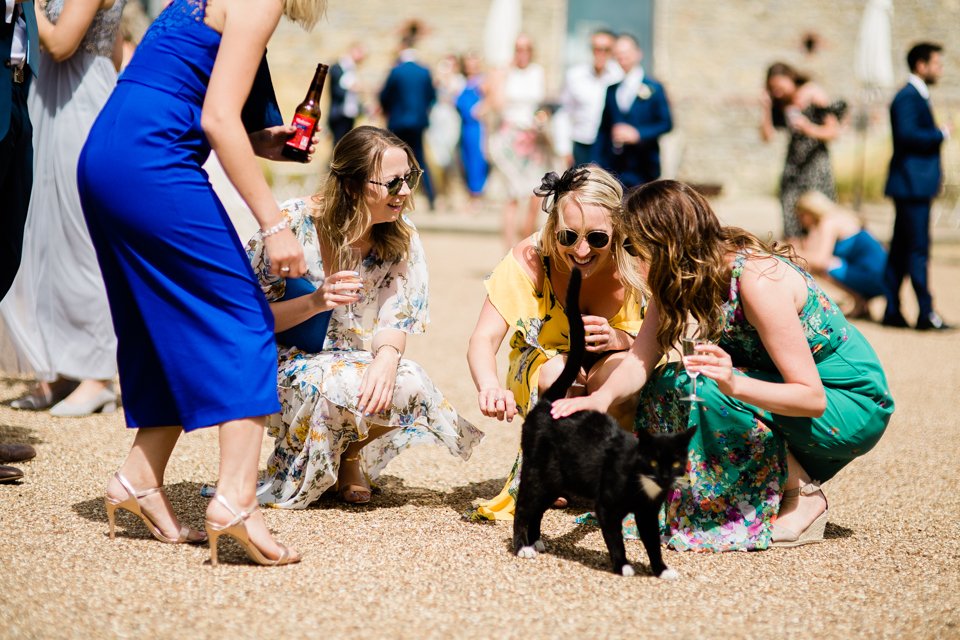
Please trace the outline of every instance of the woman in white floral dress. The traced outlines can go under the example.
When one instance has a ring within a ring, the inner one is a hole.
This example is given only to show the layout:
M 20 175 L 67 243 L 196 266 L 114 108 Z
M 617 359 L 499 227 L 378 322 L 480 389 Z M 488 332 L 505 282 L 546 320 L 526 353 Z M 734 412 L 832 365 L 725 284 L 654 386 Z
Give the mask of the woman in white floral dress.
M 445 446 L 451 453 L 466 459 L 483 434 L 461 418 L 418 364 L 403 357 L 407 334 L 424 332 L 428 319 L 427 271 L 419 236 L 404 212 L 413 206 L 412 195 L 421 173 L 410 149 L 390 132 L 372 127 L 357 127 L 337 143 L 327 184 L 310 202 L 295 200 L 282 205 L 288 224 L 302 244 L 309 269 L 305 278 L 317 289 L 313 293 L 285 300 L 286 280 L 270 274 L 259 232 L 248 244 L 248 255 L 273 311 L 279 333 L 322 313 L 332 311 L 322 352 L 312 353 L 279 343 L 278 391 L 283 410 L 267 420 L 276 445 L 259 492 L 261 503 L 287 508 L 305 508 L 333 486 L 345 502 L 362 503 L 370 501 L 368 478 L 375 479 L 389 461 L 403 449 L 414 444 L 429 443 Z M 358 249 L 363 261 L 359 272 L 327 267 L 349 264 L 349 256 Z M 364 348 L 364 337 L 372 335 L 369 349 Z

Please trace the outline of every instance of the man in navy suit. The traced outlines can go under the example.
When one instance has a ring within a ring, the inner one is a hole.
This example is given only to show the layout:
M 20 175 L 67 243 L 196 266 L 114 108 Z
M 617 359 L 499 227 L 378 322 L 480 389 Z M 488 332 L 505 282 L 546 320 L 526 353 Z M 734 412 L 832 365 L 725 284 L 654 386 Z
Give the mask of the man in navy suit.
M 928 287 L 929 227 L 931 201 L 939 192 L 942 176 L 940 148 L 950 132 L 948 127 L 937 128 L 930 106 L 928 86 L 934 85 L 942 74 L 941 46 L 930 43 L 920 43 L 911 48 L 907 57 L 910 74 L 908 84 L 896 94 L 890 108 L 893 148 L 885 194 L 894 200 L 896 213 L 885 277 L 887 307 L 882 321 L 884 325 L 898 327 L 909 326 L 901 312 L 899 291 L 905 276 L 909 276 L 918 301 L 919 313 L 916 330 L 944 330 L 951 329 L 933 309 L 932 297 Z
M 391 71 L 379 97 L 382 109 L 387 118 L 387 128 L 412 147 L 414 155 L 424 172 L 423 183 L 431 211 L 434 207 L 434 192 L 424 153 L 423 134 L 429 123 L 429 113 L 436 100 L 436 93 L 430 71 L 418 63 L 412 36 L 405 36 L 403 43 L 404 48 L 399 55 L 398 63 Z
M 619 36 L 614 47 L 614 54 L 624 73 L 623 81 L 608 87 L 595 147 L 595 161 L 602 167 L 616 174 L 627 189 L 658 179 L 661 172 L 658 138 L 672 129 L 672 118 L 666 94 L 661 84 L 646 76 L 641 65 L 642 53 L 636 38 L 628 34 Z
M 24 228 L 33 179 L 32 127 L 27 108 L 27 97 L 29 84 L 34 73 L 33 67 L 39 55 L 39 50 L 35 11 L 33 1 L 6 0 L 5 20 L 0 23 L 0 135 L 0 228 L 4 229 L 0 235 L 0 300 L 4 297 L 12 284 L 20 264 Z

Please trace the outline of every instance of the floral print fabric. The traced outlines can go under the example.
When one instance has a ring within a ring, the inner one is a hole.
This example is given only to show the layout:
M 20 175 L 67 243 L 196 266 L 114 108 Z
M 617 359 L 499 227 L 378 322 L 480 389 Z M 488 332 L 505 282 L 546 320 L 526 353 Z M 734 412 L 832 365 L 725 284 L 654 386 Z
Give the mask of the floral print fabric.
M 278 344 L 278 392 L 282 410 L 268 418 L 268 431 L 275 439 L 275 448 L 267 463 L 266 475 L 258 491 L 260 502 L 282 508 L 305 508 L 336 483 L 341 452 L 352 442 L 365 439 L 371 426 L 387 426 L 396 428 L 363 448 L 361 456 L 366 473 L 374 480 L 394 456 L 413 444 L 433 444 L 446 447 L 450 453 L 467 460 L 483 434 L 456 412 L 419 364 L 404 358 L 399 363 L 392 407 L 378 415 L 363 417 L 356 406 L 359 385 L 373 355 L 364 348 L 363 341 L 378 330 L 392 328 L 412 334 L 424 332 L 428 321 L 428 279 L 422 244 L 415 233 L 406 260 L 389 262 L 372 252 L 363 258 L 361 271 L 364 285 L 360 301 L 352 305 L 334 308 L 322 353 L 308 353 Z M 291 229 L 302 245 L 309 272 L 304 276 L 319 288 L 326 274 L 308 204 L 300 199 L 281 204 Z M 285 291 L 284 279 L 270 274 L 259 232 L 249 242 L 246 249 L 263 291 L 270 303 L 281 299 Z
M 678 362 L 662 366 L 641 392 L 636 427 L 657 431 L 670 431 L 700 426 L 691 442 L 686 483 L 670 492 L 660 518 L 665 542 L 672 548 L 717 551 L 763 549 L 770 546 L 771 527 L 779 508 L 782 487 L 786 477 L 786 453 L 788 448 L 815 480 L 826 481 L 852 460 L 867 451 L 879 440 L 893 412 L 893 403 L 877 356 L 860 332 L 848 323 L 832 300 L 823 292 L 810 275 L 788 262 L 806 277 L 808 297 L 798 316 L 827 395 L 827 410 L 820 418 L 799 418 L 776 415 L 723 395 L 711 379 L 699 380 L 696 393 L 705 399 L 694 406 L 678 399 L 690 392 L 692 382 Z M 725 306 L 726 322 L 719 345 L 731 355 L 737 374 L 775 382 L 783 381 L 755 330 L 745 319 L 740 301 L 739 280 L 748 256 L 741 254 L 734 261 L 729 300 Z

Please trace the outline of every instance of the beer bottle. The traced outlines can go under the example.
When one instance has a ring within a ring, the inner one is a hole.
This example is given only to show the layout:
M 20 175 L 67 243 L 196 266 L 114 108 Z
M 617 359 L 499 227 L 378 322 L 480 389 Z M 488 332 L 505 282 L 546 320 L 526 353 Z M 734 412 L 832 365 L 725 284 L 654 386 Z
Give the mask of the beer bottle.
M 318 64 L 315 75 L 305 98 L 297 107 L 292 123 L 297 129 L 283 147 L 282 153 L 286 158 L 305 163 L 308 159 L 308 151 L 321 115 L 320 102 L 323 87 L 329 67 L 324 64 Z

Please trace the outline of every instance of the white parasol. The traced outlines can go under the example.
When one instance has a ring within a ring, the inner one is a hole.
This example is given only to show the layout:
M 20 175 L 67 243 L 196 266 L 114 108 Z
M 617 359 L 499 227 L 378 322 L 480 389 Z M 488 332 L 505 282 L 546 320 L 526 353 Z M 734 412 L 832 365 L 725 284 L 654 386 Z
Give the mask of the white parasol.
M 484 36 L 484 55 L 487 63 L 492 67 L 505 67 L 509 65 L 513 57 L 515 41 L 521 30 L 522 16 L 520 0 L 492 0 L 486 22 Z

